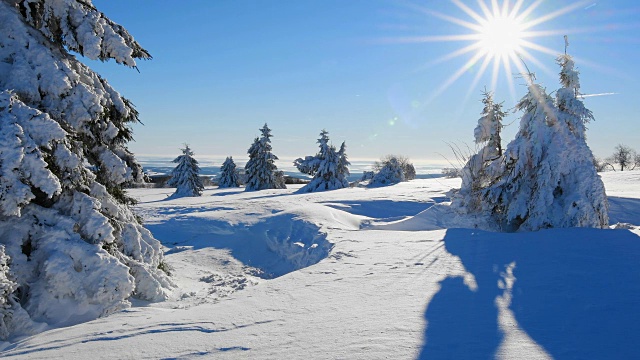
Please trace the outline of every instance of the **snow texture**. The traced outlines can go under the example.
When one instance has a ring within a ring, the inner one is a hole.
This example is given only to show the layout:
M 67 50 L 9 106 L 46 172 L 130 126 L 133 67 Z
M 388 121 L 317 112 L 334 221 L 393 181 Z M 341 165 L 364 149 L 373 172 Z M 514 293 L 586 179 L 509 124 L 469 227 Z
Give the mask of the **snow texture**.
M 168 301 L 131 308 L 97 320 L 44 333 L 15 342 L 2 342 L 0 356 L 21 359 L 43 359 L 130 358 L 134 348 L 136 358 L 296 359 L 300 358 L 355 359 L 493 359 L 634 359 L 640 356 L 636 338 L 640 335 L 638 306 L 640 257 L 640 171 L 603 173 L 611 203 L 611 222 L 630 221 L 618 229 L 568 228 L 515 233 L 488 232 L 474 228 L 475 217 L 455 213 L 447 204 L 446 191 L 460 186 L 460 179 L 421 179 L 381 188 L 355 188 L 314 193 L 299 193 L 300 184 L 284 190 L 264 190 L 259 194 L 231 189 L 206 189 L 202 197 L 165 200 L 171 189 L 136 189 L 132 191 L 153 233 L 168 247 L 166 259 L 180 288 Z M 300 261 L 307 267 L 297 267 L 267 247 L 269 240 L 304 257 L 312 249 L 330 247 L 330 251 Z
M 183 153 L 172 161 L 178 165 L 172 170 L 171 177 L 167 182 L 167 186 L 176 187 L 176 192 L 171 196 L 175 197 L 194 196 L 201 196 L 204 187 L 199 175 L 200 169 L 198 165 L 198 161 L 193 158 L 194 153 L 187 144 L 184 149 L 181 149 Z

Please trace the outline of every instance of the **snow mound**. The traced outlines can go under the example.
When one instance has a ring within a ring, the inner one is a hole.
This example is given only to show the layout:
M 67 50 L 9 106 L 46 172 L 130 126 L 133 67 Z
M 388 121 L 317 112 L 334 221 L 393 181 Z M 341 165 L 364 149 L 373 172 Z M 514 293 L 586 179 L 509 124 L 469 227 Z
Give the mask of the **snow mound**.
M 327 240 L 327 234 L 321 231 L 317 225 L 306 220 L 295 214 L 283 214 L 269 218 L 253 227 L 250 231 L 259 241 L 263 241 L 269 251 L 276 255 L 267 258 L 259 268 L 276 277 L 292 271 L 313 265 L 328 257 L 333 244 Z
M 432 206 L 414 216 L 402 220 L 385 223 L 372 223 L 364 229 L 373 230 L 413 231 L 427 231 L 454 228 L 481 228 L 488 230 L 495 230 L 485 228 L 490 222 L 479 217 L 467 214 L 462 215 L 452 209 L 449 202 L 444 202 Z
M 306 213 L 301 209 L 264 216 L 254 223 L 238 222 L 228 219 L 213 219 L 220 211 L 203 212 L 197 213 L 196 209 L 182 209 L 179 215 L 164 221 L 148 224 L 148 228 L 169 248 L 166 252 L 168 256 L 167 260 L 171 265 L 171 255 L 186 251 L 196 251 L 210 248 L 227 250 L 231 256 L 247 266 L 261 270 L 256 275 L 263 278 L 274 278 L 317 263 L 328 256 L 333 244 L 327 240 L 327 234 L 321 230 L 319 225 L 310 220 L 311 214 Z M 344 222 L 357 228 L 358 224 L 350 224 L 339 216 L 324 215 L 333 221 L 339 223 Z

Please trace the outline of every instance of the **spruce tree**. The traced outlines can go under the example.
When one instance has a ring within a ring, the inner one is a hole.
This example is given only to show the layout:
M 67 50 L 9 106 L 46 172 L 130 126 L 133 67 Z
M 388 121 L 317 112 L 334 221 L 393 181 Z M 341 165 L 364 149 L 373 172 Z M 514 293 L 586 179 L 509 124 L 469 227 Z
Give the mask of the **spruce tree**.
M 348 178 L 350 174 L 349 167 L 352 164 L 348 161 L 348 157 L 346 153 L 346 142 L 343 141 L 340 148 L 338 152 L 338 157 L 337 176 L 339 181 L 346 182 L 348 187 Z M 413 173 L 415 176 L 415 168 Z
M 483 94 L 483 101 L 484 107 L 481 118 L 478 121 L 478 125 L 474 130 L 475 144 L 485 144 L 482 151 L 484 160 L 488 161 L 496 158 L 502 155 L 501 137 L 502 121 L 506 114 L 502 109 L 502 103 L 495 103 L 493 99 L 493 94 L 485 90 Z
M 305 159 L 299 158 L 294 161 L 294 165 L 302 172 L 313 176 L 312 180 L 299 191 L 305 192 L 312 192 L 317 191 L 341 189 L 349 186 L 347 178 L 349 173 L 348 169 L 349 163 L 346 157 L 346 144 L 343 142 L 339 153 L 334 146 L 329 144 L 328 132 L 323 129 L 317 142 L 320 148 L 318 152 L 315 156 L 307 156 Z
M 192 197 L 201 196 L 204 189 L 203 183 L 199 177 L 200 169 L 198 165 L 198 161 L 193 157 L 194 153 L 186 143 L 185 148 L 180 150 L 184 153 L 173 160 L 173 162 L 178 164 L 172 171 L 171 177 L 167 183 L 168 186 L 176 187 L 176 192 L 171 196 L 176 197 Z
M 576 136 L 575 129 L 567 122 L 562 120 L 561 112 L 551 98 L 542 87 L 534 83 L 531 73 L 528 86 L 529 91 L 515 107 L 524 112 L 516 138 L 508 145 L 504 157 L 504 172 L 494 185 L 487 188 L 484 205 L 500 220 L 504 229 L 508 231 L 524 230 L 529 231 L 555 227 L 592 227 L 603 228 L 608 225 L 608 207 L 603 183 L 596 173 L 591 152 L 583 137 Z
M 502 155 L 501 137 L 502 121 L 506 114 L 502 109 L 502 104 L 494 102 L 492 93 L 484 90 L 482 102 L 484 106 L 480 118 L 474 132 L 475 144 L 482 144 L 478 152 L 470 156 L 460 172 L 462 180 L 461 188 L 452 197 L 452 205 L 464 212 L 474 212 L 481 209 L 482 193 L 485 188 L 495 181 L 501 169 L 499 159 Z
M 284 176 L 282 172 L 278 170 L 275 162 L 279 158 L 272 153 L 271 138 L 271 131 L 266 123 L 260 130 L 262 135 L 255 138 L 253 143 L 248 150 L 249 160 L 245 166 L 245 171 L 247 179 L 245 186 L 245 191 L 254 191 L 266 189 L 275 189 L 286 188 L 284 181 Z
M 594 119 L 592 112 L 585 107 L 579 96 L 580 83 L 579 80 L 579 72 L 574 69 L 575 64 L 571 56 L 566 53 L 557 57 L 556 61 L 561 68 L 560 75 L 560 82 L 562 86 L 556 93 L 556 100 L 559 112 L 558 113 L 559 120 L 565 122 L 572 134 L 577 137 L 582 139 L 586 139 L 586 124 Z
M 128 300 L 131 296 L 147 300 L 166 299 L 171 283 L 162 271 L 163 257 L 160 243 L 141 225 L 129 206 L 133 202 L 123 191 L 124 184 L 142 180 L 142 169 L 126 146 L 132 138 L 130 124 L 138 121 L 138 114 L 133 105 L 110 86 L 108 82 L 75 58 L 71 51 L 91 59 L 113 60 L 126 66 L 136 67 L 135 59 L 151 59 L 149 55 L 122 26 L 114 23 L 87 1 L 34 0 L 30 1 L 0 1 L 0 141 L 0 245 L 4 245 L 8 273 L 16 289 L 8 298 L 19 297 L 22 301 L 4 302 L 4 306 L 10 306 L 13 314 L 25 314 L 16 321 L 12 321 L 6 331 L 14 335 L 30 332 L 32 320 L 53 324 L 72 323 L 74 318 L 88 319 L 106 315 L 130 305 Z
M 220 172 L 218 184 L 220 188 L 240 187 L 240 181 L 236 167 L 236 165 L 231 156 L 228 156 L 224 162 L 221 167 Z

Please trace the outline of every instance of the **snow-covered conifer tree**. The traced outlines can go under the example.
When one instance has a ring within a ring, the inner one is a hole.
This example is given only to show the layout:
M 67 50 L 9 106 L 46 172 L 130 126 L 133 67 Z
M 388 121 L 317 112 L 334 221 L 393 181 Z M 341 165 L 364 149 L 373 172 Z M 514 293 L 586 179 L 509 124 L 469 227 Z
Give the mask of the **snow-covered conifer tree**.
M 558 227 L 594 227 L 603 228 L 608 225 L 608 206 L 603 184 L 596 172 L 593 163 L 593 156 L 583 137 L 578 137 L 568 123 L 559 119 L 559 112 L 551 97 L 547 95 L 543 88 L 533 82 L 533 76 L 529 74 L 528 92 L 515 107 L 524 112 L 516 138 L 507 147 L 504 157 L 504 173 L 496 183 L 488 188 L 483 206 L 497 216 L 506 230 L 510 231 L 521 230 L 532 231 L 545 228 Z
M 301 172 L 309 175 L 314 176 L 318 170 L 319 164 L 321 160 L 327 157 L 327 154 L 330 150 L 329 140 L 328 133 L 324 128 L 320 133 L 320 137 L 317 141 L 320 148 L 318 152 L 315 156 L 306 156 L 304 159 L 300 158 L 294 160 L 294 166 Z
M 266 189 L 274 189 L 285 188 L 283 173 L 277 170 L 275 162 L 279 158 L 272 153 L 271 138 L 271 132 L 266 123 L 260 130 L 262 134 L 261 138 L 256 138 L 251 146 L 248 150 L 249 160 L 245 166 L 245 171 L 247 179 L 245 186 L 245 191 L 254 191 Z
M 348 176 L 350 175 L 349 166 L 352 164 L 348 161 L 348 157 L 346 153 L 346 142 L 343 141 L 340 148 L 338 152 L 338 158 L 337 177 L 342 181 L 346 181 L 348 185 Z M 415 168 L 414 170 L 414 176 L 415 174 Z
M 501 138 L 500 134 L 502 127 L 502 120 L 506 114 L 502 109 L 502 104 L 494 102 L 492 93 L 484 91 L 482 102 L 484 106 L 479 120 L 477 126 L 474 130 L 475 144 L 482 144 L 478 153 L 470 156 L 460 172 L 462 180 L 461 188 L 452 198 L 452 205 L 457 207 L 461 210 L 472 212 L 479 210 L 482 199 L 482 190 L 492 183 L 498 175 L 501 163 L 499 159 L 502 154 Z
M 312 180 L 299 191 L 304 192 L 312 192 L 317 191 L 341 189 L 350 186 L 347 179 L 349 163 L 346 156 L 346 145 L 343 141 L 342 148 L 338 152 L 335 147 L 329 144 L 328 132 L 323 129 L 317 142 L 320 148 L 318 152 L 315 156 L 307 156 L 305 159 L 299 158 L 294 161 L 294 165 L 302 172 L 313 176 Z
M 475 143 L 478 144 L 486 143 L 483 148 L 484 160 L 492 160 L 502 155 L 501 137 L 502 121 L 506 114 L 502 109 L 502 103 L 495 103 L 493 99 L 493 93 L 485 91 L 483 94 L 484 97 L 482 101 L 484 105 L 481 118 L 478 121 L 477 127 L 474 130 Z
M 228 156 L 225 160 L 221 167 L 220 172 L 219 179 L 218 183 L 220 188 L 238 187 L 240 186 L 240 182 L 236 165 L 231 156 Z
M 151 58 L 122 26 L 114 23 L 93 7 L 90 0 L 45 0 L 19 1 L 0 1 L 0 242 L 10 260 L 9 269 L 16 286 L 12 295 L 21 300 L 13 304 L 13 315 L 28 314 L 18 320 L 25 332 L 32 320 L 52 324 L 70 324 L 75 321 L 103 316 L 128 306 L 130 296 L 153 301 L 165 299 L 171 283 L 162 271 L 163 257 L 160 243 L 140 224 L 128 205 L 132 202 L 123 191 L 124 183 L 142 180 L 142 170 L 126 146 L 132 138 L 130 123 L 138 121 L 138 114 L 134 107 L 99 76 L 68 52 L 74 51 L 91 59 L 113 60 L 130 67 L 136 67 L 135 59 Z
M 185 148 L 180 150 L 184 153 L 173 160 L 173 162 L 179 164 L 172 170 L 171 178 L 167 182 L 167 186 L 176 187 L 176 192 L 171 196 L 176 197 L 192 197 L 201 196 L 204 189 L 203 183 L 199 177 L 200 169 L 198 165 L 198 161 L 193 157 L 194 153 L 186 143 Z
M 575 64 L 571 56 L 566 53 L 557 57 L 556 61 L 561 68 L 560 77 L 561 88 L 556 91 L 556 99 L 558 110 L 558 120 L 565 122 L 574 136 L 584 139 L 586 136 L 586 124 L 594 119 L 592 112 L 585 107 L 579 96 L 580 83 L 579 80 L 579 72 L 574 69 Z

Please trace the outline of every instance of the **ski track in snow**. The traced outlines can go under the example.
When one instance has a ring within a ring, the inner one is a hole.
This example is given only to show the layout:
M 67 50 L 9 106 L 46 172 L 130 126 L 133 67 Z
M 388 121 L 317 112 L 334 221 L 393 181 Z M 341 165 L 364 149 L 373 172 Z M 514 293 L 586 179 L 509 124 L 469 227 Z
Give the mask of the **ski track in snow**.
M 207 189 L 201 197 L 166 200 L 174 189 L 139 189 L 130 192 L 141 201 L 137 208 L 156 238 L 162 241 L 177 289 L 169 301 L 158 303 L 137 302 L 132 308 L 113 315 L 71 327 L 55 329 L 5 346 L 0 355 L 7 358 L 51 359 L 121 358 L 312 359 L 571 358 L 639 358 L 635 339 L 640 335 L 640 230 L 640 172 L 602 174 L 610 200 L 612 222 L 631 223 L 623 230 L 557 229 L 515 234 L 492 233 L 473 229 L 472 220 L 455 217 L 446 211 L 444 192 L 459 185 L 459 179 L 424 179 L 376 189 L 355 188 L 320 193 L 296 194 L 297 188 L 245 192 L 240 189 Z

